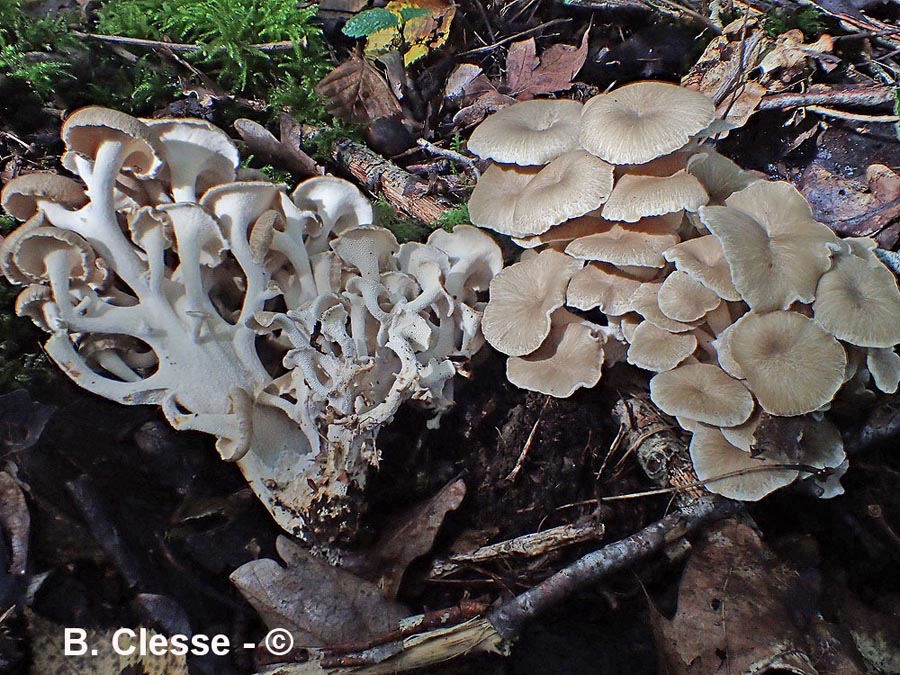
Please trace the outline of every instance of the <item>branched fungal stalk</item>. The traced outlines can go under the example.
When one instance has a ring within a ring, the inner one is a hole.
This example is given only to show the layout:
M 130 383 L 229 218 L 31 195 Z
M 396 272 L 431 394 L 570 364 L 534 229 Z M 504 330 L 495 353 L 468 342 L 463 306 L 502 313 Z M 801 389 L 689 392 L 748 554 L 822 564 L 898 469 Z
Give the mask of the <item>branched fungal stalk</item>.
M 452 404 L 455 368 L 481 348 L 479 294 L 503 265 L 499 249 L 489 236 L 468 225 L 434 233 L 426 244 L 399 244 L 389 231 L 372 226 L 372 206 L 352 183 L 326 176 L 305 180 L 288 196 L 283 187 L 240 175 L 237 151 L 224 132 L 199 120 L 139 120 L 105 108 L 85 108 L 71 115 L 63 126 L 64 164 L 84 182 L 42 173 L 11 180 L 1 195 L 5 211 L 24 222 L 0 247 L 0 268 L 10 281 L 24 286 L 15 308 L 50 333 L 46 352 L 77 384 L 99 395 L 126 404 L 159 404 L 172 427 L 214 434 L 222 458 L 237 462 L 250 484 L 282 527 L 301 536 L 323 521 L 345 516 L 350 493 L 363 485 L 369 465 L 378 465 L 375 437 L 403 402 L 413 398 L 439 413 Z

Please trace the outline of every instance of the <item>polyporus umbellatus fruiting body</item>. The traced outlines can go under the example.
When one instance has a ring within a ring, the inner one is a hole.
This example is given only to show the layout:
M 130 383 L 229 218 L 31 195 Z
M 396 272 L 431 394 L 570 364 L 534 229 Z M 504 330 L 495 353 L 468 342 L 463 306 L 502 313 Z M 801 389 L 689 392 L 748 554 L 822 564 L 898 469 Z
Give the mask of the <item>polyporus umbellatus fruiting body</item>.
M 784 464 L 832 468 L 831 478 L 811 485 L 822 497 L 841 493 L 837 479 L 847 467 L 840 436 L 823 414 L 849 389 L 860 390 L 871 382 L 883 392 L 896 392 L 900 378 L 900 291 L 895 278 L 875 254 L 877 244 L 871 239 L 841 239 L 814 218 L 806 199 L 788 183 L 763 180 L 710 149 L 705 142 L 718 124 L 712 103 L 698 92 L 661 82 L 637 82 L 595 97 L 583 104 L 579 123 L 572 122 L 578 104 L 546 102 L 541 114 L 524 112 L 537 101 L 508 106 L 473 132 L 475 154 L 494 161 L 483 174 L 469 202 L 473 224 L 510 236 L 527 251 L 494 280 L 485 314 L 485 338 L 508 358 L 508 378 L 516 385 L 558 397 L 598 383 L 601 366 L 622 360 L 657 373 L 649 382 L 652 400 L 693 435 L 691 451 L 697 473 L 710 490 L 737 499 L 756 500 L 802 476 Z M 579 353 L 566 356 L 577 368 L 558 369 L 551 379 L 539 369 L 562 351 L 561 328 L 577 326 L 594 339 L 565 344 Z M 575 178 L 557 169 L 572 157 L 580 157 Z M 536 210 L 530 195 L 536 184 L 542 207 Z M 572 212 L 548 207 L 558 202 L 574 205 Z
M 2 203 L 10 214 L 25 221 L 0 247 L 0 268 L 10 281 L 24 286 L 16 310 L 50 333 L 46 352 L 80 387 L 125 404 L 159 404 L 172 426 L 217 435 L 217 449 L 224 459 L 237 462 L 250 484 L 282 527 L 302 536 L 317 522 L 347 517 L 348 495 L 364 484 L 368 467 L 379 463 L 374 437 L 402 403 L 412 398 L 439 412 L 452 404 L 452 379 L 457 367 L 481 347 L 479 294 L 503 265 L 499 249 L 490 237 L 469 225 L 434 233 L 425 244 L 399 244 L 389 231 L 372 225 L 372 207 L 355 186 L 327 175 L 303 181 L 289 196 L 283 186 L 241 178 L 237 151 L 224 132 L 200 120 L 141 120 L 103 108 L 85 108 L 71 115 L 63 125 L 64 163 L 84 184 L 59 176 L 28 175 L 11 181 L 3 190 Z

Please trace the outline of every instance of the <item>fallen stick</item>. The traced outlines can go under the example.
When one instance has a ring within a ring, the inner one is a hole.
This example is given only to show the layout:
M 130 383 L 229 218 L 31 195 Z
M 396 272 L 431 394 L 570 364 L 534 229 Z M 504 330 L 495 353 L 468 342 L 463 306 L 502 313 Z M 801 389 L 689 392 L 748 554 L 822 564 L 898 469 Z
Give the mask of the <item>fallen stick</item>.
M 758 105 L 758 110 L 784 109 L 788 108 L 810 106 L 844 106 L 877 107 L 888 106 L 895 101 L 894 88 L 886 86 L 874 86 L 872 87 L 858 87 L 839 90 L 818 88 L 802 93 L 786 93 L 770 95 L 763 98 Z
M 176 53 L 189 53 L 203 50 L 205 46 L 186 43 L 177 43 L 121 36 L 72 31 L 73 35 L 85 39 L 119 45 L 150 48 L 164 48 Z M 273 42 L 252 44 L 249 48 L 265 52 L 292 51 L 299 45 L 292 41 Z M 226 47 L 215 47 L 213 51 L 224 52 Z

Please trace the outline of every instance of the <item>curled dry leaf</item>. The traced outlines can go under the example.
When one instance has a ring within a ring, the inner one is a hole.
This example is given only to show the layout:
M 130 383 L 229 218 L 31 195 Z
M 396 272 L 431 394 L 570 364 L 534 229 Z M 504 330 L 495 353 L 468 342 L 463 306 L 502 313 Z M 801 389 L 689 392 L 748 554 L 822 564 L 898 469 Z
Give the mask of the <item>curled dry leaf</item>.
M 290 630 L 297 646 L 314 647 L 365 640 L 396 628 L 398 621 L 408 614 L 405 608 L 384 598 L 377 586 L 313 556 L 309 552 L 286 537 L 280 537 L 275 544 L 285 566 L 269 558 L 249 562 L 235 570 L 229 577 L 241 593 L 256 610 L 269 628 L 281 627 Z
M 0 606 L 5 609 L 18 603 L 24 591 L 29 548 L 30 516 L 24 493 L 17 480 L 5 472 L 0 472 L 0 533 L 9 548 L 9 561 L 7 569 L 0 571 Z
M 581 43 L 578 47 L 562 44 L 555 44 L 544 50 L 539 58 L 536 53 L 536 46 L 534 38 L 514 43 L 509 48 L 506 64 L 506 85 L 514 96 L 519 100 L 527 100 L 537 95 L 553 93 L 566 90 L 572 86 L 573 80 L 586 61 L 588 52 L 589 32 L 585 31 Z
M 0 396 L 0 445 L 5 453 L 19 453 L 31 447 L 37 442 L 54 410 L 54 406 L 32 401 L 27 391 L 20 389 Z
M 766 672 L 790 672 L 798 675 L 859 674 L 864 673 L 850 644 L 842 643 L 836 629 L 822 619 L 818 607 L 818 590 L 791 566 L 776 559 L 751 527 L 731 518 L 713 528 L 693 551 L 680 584 L 677 613 L 670 621 L 651 611 L 651 620 L 657 635 L 660 657 L 671 675 L 710 675 L 727 672 L 737 675 Z
M 432 548 L 436 536 L 448 512 L 455 510 L 461 505 L 466 493 L 465 483 L 461 480 L 456 480 L 443 488 L 431 498 L 408 511 L 403 517 L 385 532 L 375 549 L 375 556 L 381 568 L 379 584 L 385 596 L 392 599 L 396 597 L 402 578 L 409 564 Z
M 387 82 L 373 66 L 359 56 L 353 55 L 319 82 L 315 91 L 326 99 L 326 108 L 329 113 L 350 124 L 364 124 L 383 117 L 389 117 L 400 114 L 401 110 L 400 104 Z

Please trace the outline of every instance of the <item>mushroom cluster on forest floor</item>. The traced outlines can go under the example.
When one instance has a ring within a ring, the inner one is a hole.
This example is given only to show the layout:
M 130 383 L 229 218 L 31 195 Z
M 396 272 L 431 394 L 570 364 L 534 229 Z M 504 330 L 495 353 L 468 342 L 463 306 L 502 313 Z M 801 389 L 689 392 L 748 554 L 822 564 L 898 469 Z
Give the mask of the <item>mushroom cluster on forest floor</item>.
M 603 366 L 622 360 L 655 373 L 650 382 L 651 399 L 692 435 L 691 454 L 697 475 L 711 491 L 736 499 L 755 500 L 806 475 L 806 485 L 823 498 L 842 492 L 838 480 L 847 465 L 840 433 L 823 414 L 841 397 L 859 396 L 871 382 L 883 392 L 896 392 L 900 378 L 900 292 L 895 278 L 876 255 L 876 241 L 866 238 L 841 239 L 814 219 L 806 199 L 788 183 L 763 180 L 703 144 L 723 129 L 711 101 L 696 91 L 663 82 L 636 82 L 580 103 L 572 100 L 536 100 L 513 104 L 488 118 L 472 134 L 468 149 L 491 163 L 479 181 L 468 204 L 473 224 L 510 236 L 524 250 L 521 259 L 495 276 L 482 325 L 489 344 L 508 356 L 507 376 L 514 385 L 562 398 L 599 382 Z M 830 468 L 814 481 L 809 470 Z
M 222 458 L 237 462 L 250 484 L 282 527 L 299 535 L 346 514 L 349 495 L 364 484 L 368 466 L 378 464 L 375 434 L 409 398 L 440 412 L 453 402 L 453 375 L 483 344 L 480 327 L 483 302 L 478 297 L 502 266 L 500 249 L 490 236 L 468 225 L 433 233 L 426 243 L 399 244 L 389 230 L 372 226 L 372 205 L 352 183 L 326 175 L 305 180 L 292 192 L 239 165 L 238 150 L 223 131 L 198 119 L 140 120 L 112 110 L 94 107 L 77 110 L 63 124 L 64 166 L 82 182 L 54 174 L 26 174 L 7 183 L 1 198 L 6 212 L 25 222 L 2 242 L 0 268 L 9 281 L 23 286 L 15 309 L 51 334 L 45 351 L 80 387 L 125 404 L 159 403 L 172 427 L 214 433 Z

